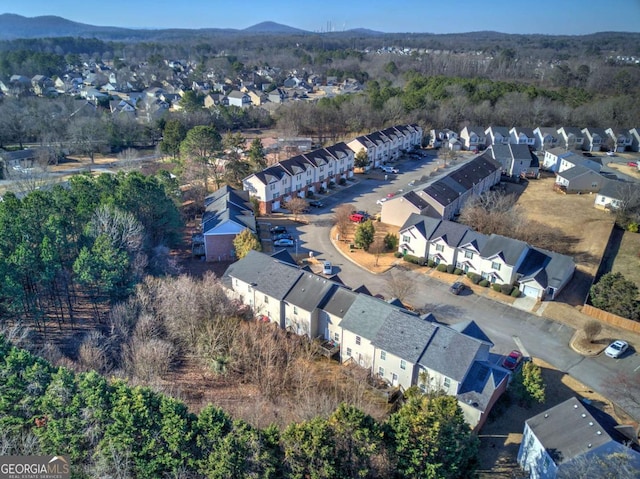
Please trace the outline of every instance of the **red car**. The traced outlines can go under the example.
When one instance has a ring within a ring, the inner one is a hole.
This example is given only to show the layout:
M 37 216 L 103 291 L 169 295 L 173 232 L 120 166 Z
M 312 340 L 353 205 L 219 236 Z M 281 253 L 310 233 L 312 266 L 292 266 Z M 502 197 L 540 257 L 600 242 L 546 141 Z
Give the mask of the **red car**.
M 365 221 L 366 219 L 364 215 L 357 213 L 352 213 L 349 218 L 352 222 L 361 223 Z
M 628 166 L 637 168 L 638 166 L 637 162 L 628 162 L 627 164 Z
M 515 370 L 522 360 L 523 356 L 521 352 L 517 350 L 513 350 L 510 354 L 504 358 L 502 365 L 503 367 L 510 370 Z

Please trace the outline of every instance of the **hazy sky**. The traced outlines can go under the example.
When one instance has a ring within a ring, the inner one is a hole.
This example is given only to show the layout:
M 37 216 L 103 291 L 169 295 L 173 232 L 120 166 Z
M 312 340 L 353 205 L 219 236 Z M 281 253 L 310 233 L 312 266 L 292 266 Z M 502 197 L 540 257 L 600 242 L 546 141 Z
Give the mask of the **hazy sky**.
M 494 0 L 485 1 L 475 0 L 326 0 L 307 2 L 302 1 L 234 0 L 111 0 L 92 2 L 79 0 L 1 0 L 0 13 L 14 13 L 29 17 L 44 15 L 56 15 L 78 22 L 94 25 L 136 28 L 229 28 L 242 29 L 264 21 L 271 21 L 310 31 L 340 30 L 355 28 L 366 28 L 384 32 L 413 32 L 452 33 L 486 30 L 512 33 L 581 34 L 605 31 L 640 32 L 640 0 Z

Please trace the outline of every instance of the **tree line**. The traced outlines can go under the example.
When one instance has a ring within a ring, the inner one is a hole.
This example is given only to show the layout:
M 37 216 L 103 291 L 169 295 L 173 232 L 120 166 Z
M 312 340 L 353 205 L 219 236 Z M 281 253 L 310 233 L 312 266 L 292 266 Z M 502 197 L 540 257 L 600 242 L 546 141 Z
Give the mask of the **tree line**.
M 178 186 L 168 174 L 147 177 L 137 173 L 103 174 L 97 177 L 78 175 L 69 179 L 68 186 L 56 185 L 50 191 L 36 190 L 20 199 L 13 193 L 6 193 L 0 205 L 0 278 L 3 285 L 0 295 L 0 316 L 2 320 L 21 318 L 43 328 L 46 324 L 45 318 L 54 318 L 59 322 L 74 321 L 74 308 L 81 295 L 86 295 L 95 307 L 102 303 L 115 302 L 129 295 L 138 281 L 150 271 L 163 272 L 171 268 L 168 248 L 178 243 L 181 220 L 175 201 Z
M 405 404 L 386 421 L 380 423 L 354 407 L 342 404 L 326 418 L 317 418 L 291 424 L 281 432 L 275 426 L 257 429 L 240 420 L 234 420 L 220 409 L 209 405 L 196 416 L 180 401 L 139 386 L 132 387 L 119 380 L 110 382 L 95 372 L 76 374 L 63 367 L 55 368 L 45 361 L 11 345 L 4 336 L 0 336 L 0 440 L 0 451 L 3 455 L 44 454 L 69 455 L 73 477 L 94 477 L 108 474 L 115 478 L 199 477 L 218 478 L 374 478 L 466 478 L 474 475 L 477 464 L 478 439 L 471 432 L 454 397 L 408 392 Z

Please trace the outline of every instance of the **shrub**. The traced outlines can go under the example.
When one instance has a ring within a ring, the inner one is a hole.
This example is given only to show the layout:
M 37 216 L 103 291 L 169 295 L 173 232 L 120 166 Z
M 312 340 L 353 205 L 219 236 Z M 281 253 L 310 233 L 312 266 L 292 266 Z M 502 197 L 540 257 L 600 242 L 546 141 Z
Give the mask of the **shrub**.
M 477 273 L 475 273 L 471 271 L 470 271 L 466 273 L 466 276 L 470 279 L 474 278 L 472 277 Z
M 420 260 L 421 259 L 413 255 L 405 254 L 403 260 L 415 264 L 421 264 Z
M 507 284 L 504 284 L 500 285 L 500 290 L 503 294 L 508 295 L 510 295 L 512 292 L 514 287 L 511 285 Z
M 427 266 L 432 268 L 436 266 L 436 265 L 435 261 L 434 261 L 430 259 L 427 262 Z
M 471 273 L 471 276 L 469 277 L 474 284 L 479 284 L 482 279 L 481 275 L 480 275 L 476 273 Z
M 397 249 L 399 241 L 398 236 L 394 234 L 390 233 L 387 233 L 384 238 L 384 243 L 385 247 L 389 250 L 393 250 Z
M 630 232 L 634 233 L 638 233 L 640 225 L 638 223 L 634 222 L 630 222 L 627 227 L 627 230 Z
M 401 252 L 397 251 L 394 253 L 394 255 L 397 259 L 398 258 L 402 257 L 403 255 Z
M 484 279 L 483 279 L 478 283 L 480 286 L 487 287 L 491 284 L 490 283 L 488 280 Z
M 501 285 L 497 284 L 498 283 L 494 283 L 492 286 L 492 289 L 497 292 L 501 291 Z
M 511 296 L 515 298 L 518 298 L 520 295 L 520 291 L 519 289 L 514 287 L 510 295 Z
M 320 187 L 318 192 L 321 194 L 324 194 L 326 192 L 325 188 Z
M 339 185 L 345 185 L 346 183 L 346 179 L 344 178 L 340 178 L 339 183 L 338 181 Z
M 454 274 L 459 276 L 463 274 L 463 270 L 459 269 L 460 268 L 455 268 L 453 275 Z
M 314 197 L 314 193 L 310 190 L 306 192 L 306 197 L 308 198 L 312 198 Z
M 436 270 L 442 272 L 446 272 L 447 270 L 447 265 L 443 263 L 441 263 L 437 265 Z
M 446 269 L 447 273 L 452 274 L 455 270 L 455 266 L 451 264 L 449 265 L 447 265 Z

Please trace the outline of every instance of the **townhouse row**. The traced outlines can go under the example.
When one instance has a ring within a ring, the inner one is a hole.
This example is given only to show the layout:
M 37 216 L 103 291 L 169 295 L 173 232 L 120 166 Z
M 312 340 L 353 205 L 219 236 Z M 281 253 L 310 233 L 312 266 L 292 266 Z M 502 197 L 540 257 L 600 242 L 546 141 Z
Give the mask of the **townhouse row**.
M 340 142 L 328 147 L 315 150 L 281 161 L 243 179 L 243 189 L 259 201 L 260 214 L 268 214 L 285 206 L 287 202 L 296 197 L 303 197 L 327 189 L 331 183 L 339 183 L 341 179 L 347 179 L 353 177 L 355 156 L 362 151 L 366 154 L 371 168 L 398 158 L 402 153 L 420 145 L 422 140 L 422 129 L 416 125 L 399 125 L 356 138 L 348 143 Z
M 476 273 L 491 283 L 516 285 L 523 295 L 541 300 L 545 299 L 552 300 L 572 278 L 575 270 L 575 263 L 571 257 L 531 246 L 524 242 L 496 234 L 486 235 L 477 232 L 462 224 L 420 215 L 412 214 L 399 231 L 399 252 L 412 255 L 437 264 L 452 265 L 466 273 Z
M 252 250 L 247 256 L 230 266 L 222 279 L 236 297 L 253 309 L 257 318 L 298 334 L 331 342 L 332 346 L 339 350 L 339 358 L 342 363 L 353 362 L 381 378 L 391 385 L 404 388 L 417 385 L 426 391 L 442 391 L 456 397 L 471 428 L 480 429 L 492 406 L 507 386 L 509 372 L 491 361 L 490 354 L 493 343 L 472 320 L 449 326 L 439 324 L 431 314 L 420 316 L 392 303 L 350 289 L 341 283 L 314 274 L 291 263 Z
M 465 149 L 470 151 L 481 150 L 492 145 L 520 144 L 528 146 L 538 151 L 545 151 L 552 148 L 559 147 L 571 150 L 598 151 L 611 149 L 618 152 L 627 150 L 640 151 L 640 128 L 604 128 L 552 127 L 538 127 L 534 129 L 526 127 L 514 127 L 510 129 L 502 126 L 491 126 L 487 128 L 476 126 L 467 126 L 458 133 L 450 129 L 438 130 L 431 130 L 430 139 L 431 146 L 435 147 L 446 146 L 453 150 Z

